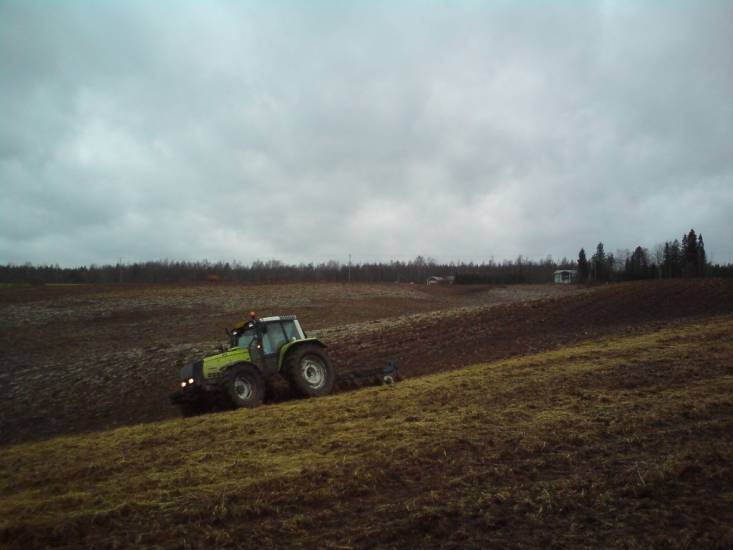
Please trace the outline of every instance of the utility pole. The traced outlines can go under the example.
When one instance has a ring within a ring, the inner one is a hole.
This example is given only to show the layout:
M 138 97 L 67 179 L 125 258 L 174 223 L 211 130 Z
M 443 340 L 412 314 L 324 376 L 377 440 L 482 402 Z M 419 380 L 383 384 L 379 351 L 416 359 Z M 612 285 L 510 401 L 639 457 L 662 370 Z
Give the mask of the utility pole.
M 350 252 L 349 254 L 348 269 L 348 281 L 350 284 L 351 280 L 351 260 L 352 256 Z
M 122 283 L 122 257 L 119 257 L 118 266 L 118 282 L 121 283 Z

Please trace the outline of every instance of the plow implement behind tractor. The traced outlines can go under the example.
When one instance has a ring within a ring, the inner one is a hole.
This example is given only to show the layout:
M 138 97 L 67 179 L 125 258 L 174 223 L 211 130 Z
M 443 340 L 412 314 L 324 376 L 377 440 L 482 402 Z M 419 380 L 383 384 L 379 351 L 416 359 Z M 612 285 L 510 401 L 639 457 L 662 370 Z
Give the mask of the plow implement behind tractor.
M 370 385 L 388 385 L 403 380 L 394 361 L 390 361 L 387 367 L 383 368 L 358 368 L 343 375 L 338 377 L 337 384 L 340 389 L 350 389 Z

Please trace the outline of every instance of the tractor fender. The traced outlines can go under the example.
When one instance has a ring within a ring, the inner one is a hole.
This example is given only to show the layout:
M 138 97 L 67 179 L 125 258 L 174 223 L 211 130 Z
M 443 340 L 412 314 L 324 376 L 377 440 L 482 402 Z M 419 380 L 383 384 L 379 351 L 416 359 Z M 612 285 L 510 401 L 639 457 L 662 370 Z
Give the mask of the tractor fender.
M 202 372 L 204 380 L 216 379 L 233 365 L 241 363 L 252 363 L 249 351 L 238 347 L 234 347 L 224 352 L 204 358 L 202 362 Z
M 328 347 L 317 338 L 306 338 L 304 339 L 291 341 L 282 346 L 278 359 L 278 370 L 281 370 L 287 356 L 290 352 L 304 345 L 308 344 L 315 345 L 324 349 Z

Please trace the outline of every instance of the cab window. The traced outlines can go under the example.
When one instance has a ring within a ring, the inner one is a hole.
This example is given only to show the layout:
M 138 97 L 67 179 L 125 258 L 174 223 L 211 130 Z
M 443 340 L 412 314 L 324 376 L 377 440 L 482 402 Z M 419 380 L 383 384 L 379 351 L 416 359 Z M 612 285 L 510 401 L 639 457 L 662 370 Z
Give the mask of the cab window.
M 288 341 L 296 340 L 300 339 L 300 335 L 294 321 L 285 321 L 282 323 L 285 333 L 286 337 Z
M 263 350 L 265 355 L 275 354 L 279 349 L 287 340 L 285 333 L 280 323 L 278 322 L 273 322 L 271 323 L 267 323 L 267 332 L 264 333 L 263 344 Z
M 255 328 L 250 328 L 246 330 L 238 337 L 237 346 L 244 349 L 248 349 L 252 341 L 255 336 Z

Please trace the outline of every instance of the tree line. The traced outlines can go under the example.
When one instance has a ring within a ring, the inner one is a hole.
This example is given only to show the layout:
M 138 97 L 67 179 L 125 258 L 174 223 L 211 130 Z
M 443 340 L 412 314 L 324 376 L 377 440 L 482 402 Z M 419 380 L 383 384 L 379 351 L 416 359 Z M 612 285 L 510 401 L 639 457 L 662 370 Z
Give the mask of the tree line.
M 531 260 L 520 256 L 514 260 L 501 261 L 440 263 L 428 257 L 418 256 L 414 260 L 366 263 L 341 263 L 333 260 L 320 263 L 287 264 L 277 260 L 255 261 L 250 264 L 223 262 L 152 261 L 109 265 L 95 265 L 69 268 L 56 265 L 35 265 L 29 264 L 0 266 L 0 283 L 63 284 L 102 283 L 145 283 L 236 282 L 259 283 L 294 282 L 397 282 L 425 283 L 430 276 L 453 277 L 456 284 L 482 283 L 487 284 L 542 283 L 551 281 L 554 270 L 574 267 L 574 263 L 566 258 L 556 261 L 549 257 L 543 260 Z
M 577 263 L 577 282 L 600 282 L 685 277 L 720 276 L 733 276 L 733 265 L 712 265 L 708 263 L 703 236 L 691 228 L 688 233 L 684 234 L 681 240 L 675 239 L 658 246 L 653 253 L 639 245 L 632 251 L 619 251 L 616 255 L 605 252 L 603 242 L 598 243 L 595 252 L 589 260 L 583 247 L 579 252 Z
M 319 263 L 287 264 L 277 260 L 257 261 L 247 264 L 237 262 L 181 261 L 155 261 L 84 266 L 70 268 L 57 265 L 0 265 L 0 283 L 28 283 L 32 284 L 137 283 L 243 282 L 250 283 L 305 282 L 400 282 L 425 283 L 429 276 L 453 277 L 456 284 L 498 284 L 545 283 L 553 280 L 553 272 L 562 269 L 577 269 L 577 282 L 598 282 L 683 277 L 720 276 L 733 277 L 733 264 L 713 265 L 708 262 L 703 238 L 692 229 L 681 238 L 657 246 L 653 252 L 638 245 L 633 251 L 621 250 L 614 254 L 606 252 L 601 241 L 591 258 L 587 258 L 585 250 L 581 248 L 577 262 L 564 258 L 558 261 L 549 256 L 542 260 L 531 260 L 520 255 L 515 260 L 440 263 L 429 257 L 417 256 L 414 260 L 364 263 L 342 263 L 333 260 Z

